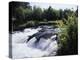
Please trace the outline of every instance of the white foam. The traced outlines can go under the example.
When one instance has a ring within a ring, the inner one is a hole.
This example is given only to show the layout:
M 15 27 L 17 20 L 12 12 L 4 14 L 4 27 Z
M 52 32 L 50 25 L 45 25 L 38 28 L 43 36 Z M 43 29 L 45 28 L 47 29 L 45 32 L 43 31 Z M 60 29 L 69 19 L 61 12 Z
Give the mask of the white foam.
M 37 46 L 33 44 L 36 44 L 34 43 L 36 41 L 36 38 L 34 37 L 31 40 L 30 39 L 28 43 L 26 43 L 27 39 L 29 38 L 29 36 L 33 35 L 33 34 L 37 33 L 40 29 L 25 29 L 24 32 L 16 32 L 16 33 L 12 34 L 12 56 L 13 56 L 13 58 L 25 58 L 25 57 L 42 57 L 42 56 L 49 56 L 53 52 L 53 55 L 56 55 L 56 52 L 58 47 L 57 45 L 57 41 L 56 40 L 55 41 L 51 41 L 51 39 L 56 37 L 55 35 L 53 36 L 49 39 L 46 40 L 42 38 L 40 39 L 40 41 L 38 42 Z M 33 45 L 34 45 L 34 46 Z M 34 47 L 35 46 L 35 47 Z

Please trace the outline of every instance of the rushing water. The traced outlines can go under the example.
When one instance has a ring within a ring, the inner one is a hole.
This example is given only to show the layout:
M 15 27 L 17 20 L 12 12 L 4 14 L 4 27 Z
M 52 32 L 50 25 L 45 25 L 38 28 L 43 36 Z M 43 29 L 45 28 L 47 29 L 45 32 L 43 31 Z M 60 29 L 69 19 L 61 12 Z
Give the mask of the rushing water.
M 15 31 L 12 35 L 12 57 L 14 58 L 18 58 L 33 57 L 38 57 L 49 56 L 53 56 L 57 54 L 58 47 L 57 38 L 56 40 L 57 35 L 54 33 L 59 31 L 60 30 L 56 28 L 56 29 L 51 28 L 53 27 L 47 27 L 49 26 L 41 27 L 40 25 L 40 27 L 33 29 L 35 28 L 27 28 L 23 30 L 25 31 L 21 32 L 19 31 Z

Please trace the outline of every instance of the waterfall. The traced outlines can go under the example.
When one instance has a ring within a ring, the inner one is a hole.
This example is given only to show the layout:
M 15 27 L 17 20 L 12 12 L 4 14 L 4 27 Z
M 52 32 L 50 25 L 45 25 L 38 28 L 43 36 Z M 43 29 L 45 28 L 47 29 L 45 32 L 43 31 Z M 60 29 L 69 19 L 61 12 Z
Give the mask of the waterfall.
M 50 34 L 54 31 L 51 29 L 52 30 L 48 29 L 44 31 L 46 32 L 41 32 L 39 31 L 43 29 L 39 27 L 39 28 L 34 29 L 28 28 L 30 29 L 27 28 L 26 30 L 25 28 L 23 32 L 16 32 L 13 34 L 12 35 L 12 45 L 13 43 L 12 48 L 12 54 L 13 58 L 17 58 L 32 57 L 40 57 L 45 56 L 56 55 L 57 49 L 58 51 L 58 46 L 56 38 L 58 36 L 55 34 Z M 31 35 L 32 37 L 29 39 L 29 38 Z M 26 40 L 30 39 L 29 40 L 29 41 Z

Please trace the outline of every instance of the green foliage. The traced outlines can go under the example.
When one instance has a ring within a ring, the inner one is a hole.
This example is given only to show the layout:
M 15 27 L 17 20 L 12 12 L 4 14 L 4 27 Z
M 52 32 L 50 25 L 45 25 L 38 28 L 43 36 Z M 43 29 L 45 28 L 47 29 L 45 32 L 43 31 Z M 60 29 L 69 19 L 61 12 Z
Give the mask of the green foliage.
M 33 12 L 32 16 L 33 20 L 39 20 L 37 21 L 42 20 L 42 9 L 39 7 L 34 6 L 33 9 L 32 13 Z
M 33 8 L 31 7 L 29 3 L 19 2 L 14 2 L 10 4 L 12 8 L 12 17 L 17 18 L 15 19 L 19 21 L 16 22 L 21 22 L 21 24 L 26 22 L 30 20 L 34 20 L 38 21 L 36 20 L 41 21 L 46 20 L 47 21 L 51 21 L 49 20 L 54 21 L 52 20 L 56 21 L 54 20 L 60 20 L 64 18 L 64 19 L 68 19 L 68 15 L 69 16 L 73 13 L 78 14 L 76 12 L 78 11 L 74 12 L 68 9 L 65 9 L 64 11 L 60 9 L 61 10 L 57 10 L 53 8 L 50 6 L 46 9 L 43 9 L 43 10 L 39 7 L 34 6 Z M 15 6 L 16 6 L 16 7 L 15 8 Z
M 72 54 L 74 53 L 77 54 L 78 44 L 78 24 L 77 26 L 78 22 L 76 21 L 78 21 L 76 17 L 74 15 L 73 17 L 69 17 L 69 20 L 68 20 L 70 24 L 68 24 L 68 31 L 69 39 L 68 37 L 69 44 L 68 42 L 69 47 L 68 47 Z
M 78 22 L 76 21 L 78 21 L 76 16 L 74 15 L 76 14 L 71 14 L 73 15 L 69 16 L 67 22 L 66 20 L 64 25 L 63 23 L 63 26 L 61 26 L 59 25 L 60 28 L 66 27 L 65 28 L 60 30 L 63 31 L 59 34 L 60 38 L 60 40 L 61 46 L 62 46 L 60 51 L 59 52 L 60 56 L 61 55 L 65 54 L 63 55 L 71 54 L 77 54 L 77 52 L 78 46 L 77 48 L 78 44 L 78 24 L 77 26 Z M 62 21 L 64 22 L 64 20 Z

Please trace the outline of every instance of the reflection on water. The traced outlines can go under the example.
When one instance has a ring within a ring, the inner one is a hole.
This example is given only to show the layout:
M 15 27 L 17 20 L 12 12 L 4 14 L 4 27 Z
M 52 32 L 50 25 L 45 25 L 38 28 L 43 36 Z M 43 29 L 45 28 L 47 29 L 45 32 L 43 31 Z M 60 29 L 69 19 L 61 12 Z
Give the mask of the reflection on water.
M 54 27 L 50 26 L 40 26 L 37 28 L 28 28 L 24 29 L 24 31 L 23 32 L 17 31 L 13 32 L 12 37 L 12 57 L 14 58 L 18 58 L 33 57 L 38 57 L 49 56 L 53 56 L 57 54 L 58 46 L 57 39 L 57 37 L 56 33 L 61 31 L 59 29 L 59 28 L 54 29 Z

